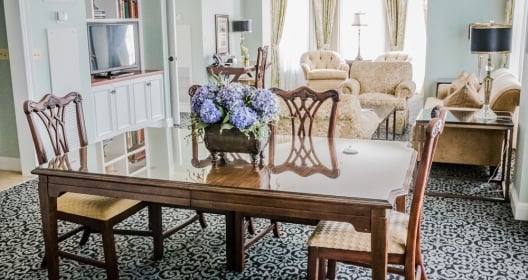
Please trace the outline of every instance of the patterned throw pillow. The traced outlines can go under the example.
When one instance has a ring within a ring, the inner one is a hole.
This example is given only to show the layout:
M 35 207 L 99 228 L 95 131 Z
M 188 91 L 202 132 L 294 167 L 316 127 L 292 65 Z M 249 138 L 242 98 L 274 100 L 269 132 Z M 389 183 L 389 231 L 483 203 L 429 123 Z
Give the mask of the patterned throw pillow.
M 443 102 L 445 107 L 458 107 L 475 108 L 479 108 L 482 106 L 483 102 L 480 97 L 480 96 L 474 86 L 468 81 L 466 84 L 444 98 Z
M 457 91 L 462 88 L 467 84 L 469 84 L 473 87 L 478 91 L 480 87 L 480 83 L 478 79 L 475 74 L 463 71 L 458 75 L 452 83 L 447 95 L 449 95 Z

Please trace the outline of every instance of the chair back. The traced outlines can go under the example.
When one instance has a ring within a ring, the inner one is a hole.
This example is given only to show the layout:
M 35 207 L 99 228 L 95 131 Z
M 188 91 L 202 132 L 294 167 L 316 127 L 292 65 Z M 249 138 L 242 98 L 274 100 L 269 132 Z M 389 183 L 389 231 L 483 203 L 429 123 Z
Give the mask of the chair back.
M 291 123 L 291 133 L 300 137 L 311 136 L 316 116 L 321 106 L 325 102 L 333 102 L 330 111 L 330 116 L 328 119 L 328 130 L 327 137 L 334 137 L 337 118 L 337 106 L 340 99 L 338 91 L 332 89 L 321 92 L 317 92 L 305 86 L 303 86 L 293 90 L 288 91 L 277 88 L 271 88 L 270 90 L 282 99 L 286 105 Z
M 416 249 L 419 245 L 420 237 L 420 227 L 423 208 L 425 189 L 427 185 L 436 147 L 441 133 L 442 133 L 444 127 L 446 115 L 446 109 L 437 106 L 433 111 L 432 119 L 426 127 L 426 138 L 423 150 L 421 156 L 415 180 L 409 218 L 407 238 L 406 254 L 409 258 L 405 262 L 414 263 L 414 260 Z
M 269 46 L 258 47 L 257 62 L 256 61 L 255 81 L 255 87 L 258 88 L 264 88 L 265 78 L 265 74 L 267 66 L 267 59 Z
M 52 94 L 47 94 L 43 96 L 41 100 L 37 102 L 29 100 L 25 101 L 23 106 L 30 128 L 38 159 L 38 163 L 41 164 L 48 162 L 46 147 L 51 146 L 56 157 L 70 151 L 70 146 L 77 145 L 82 148 L 88 144 L 82 104 L 82 96 L 76 92 L 71 92 L 62 97 L 58 97 Z M 45 127 L 49 140 L 49 145 L 46 145 L 42 140 L 38 127 Z M 68 138 L 69 133 L 75 135 L 76 133 L 78 137 Z M 75 119 L 75 122 L 71 121 L 67 121 Z M 40 124 L 37 119 L 41 120 Z

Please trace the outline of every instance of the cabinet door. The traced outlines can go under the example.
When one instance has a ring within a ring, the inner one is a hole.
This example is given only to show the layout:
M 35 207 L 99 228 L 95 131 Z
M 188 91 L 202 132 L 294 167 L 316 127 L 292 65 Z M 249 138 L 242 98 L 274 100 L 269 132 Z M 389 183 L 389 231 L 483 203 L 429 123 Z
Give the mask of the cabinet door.
M 144 79 L 133 83 L 132 87 L 134 115 L 134 124 L 137 125 L 145 123 L 149 121 L 148 103 L 148 99 L 147 90 L 148 92 L 147 83 Z
M 121 131 L 126 130 L 132 126 L 131 102 L 130 93 L 129 95 L 128 85 L 121 85 L 116 87 L 110 92 L 114 97 L 115 102 L 114 105 L 114 109 L 116 121 L 116 130 Z
M 164 118 L 164 99 L 162 79 L 160 75 L 159 77 L 154 78 L 147 82 L 148 89 L 150 94 L 150 104 L 151 116 L 150 114 L 152 120 L 159 120 Z
M 114 124 L 115 122 L 112 116 L 113 107 L 112 96 L 109 89 L 100 89 L 93 92 L 94 107 L 95 113 L 96 135 L 97 139 L 101 139 L 112 134 L 114 130 Z

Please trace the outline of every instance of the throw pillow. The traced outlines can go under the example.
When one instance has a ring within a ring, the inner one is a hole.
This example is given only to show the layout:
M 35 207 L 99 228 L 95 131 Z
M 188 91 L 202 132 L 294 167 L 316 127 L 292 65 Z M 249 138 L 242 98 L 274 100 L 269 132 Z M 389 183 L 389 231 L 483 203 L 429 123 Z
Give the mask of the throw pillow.
M 480 83 L 478 79 L 475 74 L 462 71 L 453 81 L 450 88 L 449 89 L 447 95 L 449 95 L 457 91 L 464 86 L 469 83 L 472 86 L 478 91 L 480 87 Z
M 466 84 L 458 89 L 454 92 L 449 95 L 443 100 L 444 106 L 449 107 L 458 107 L 479 108 L 482 106 L 483 102 L 474 86 L 470 85 L 472 84 L 468 82 Z

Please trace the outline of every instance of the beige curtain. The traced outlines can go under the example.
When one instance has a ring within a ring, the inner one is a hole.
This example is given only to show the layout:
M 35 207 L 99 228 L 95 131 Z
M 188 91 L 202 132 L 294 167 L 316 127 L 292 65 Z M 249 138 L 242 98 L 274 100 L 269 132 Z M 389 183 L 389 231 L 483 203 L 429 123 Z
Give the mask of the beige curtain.
M 515 0 L 506 0 L 505 13 L 505 24 L 512 24 L 513 20 L 513 11 L 515 4 Z M 504 68 L 508 67 L 509 61 L 509 54 L 507 53 L 502 55 L 501 63 L 501 67 Z
M 288 0 L 271 0 L 271 22 L 272 26 L 271 31 L 271 60 L 272 64 L 271 77 L 271 81 L 272 87 L 278 87 L 280 83 L 279 58 L 278 46 L 282 37 L 286 10 Z
M 319 50 L 326 50 L 330 49 L 330 45 L 332 33 L 336 11 L 337 4 L 337 0 L 312 0 L 314 14 L 315 24 L 315 29 L 317 48 Z
M 406 17 L 407 7 L 407 0 L 386 0 L 386 10 L 388 26 L 390 41 L 390 51 L 399 51 L 403 50 L 403 46 L 404 40 Z

